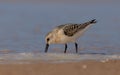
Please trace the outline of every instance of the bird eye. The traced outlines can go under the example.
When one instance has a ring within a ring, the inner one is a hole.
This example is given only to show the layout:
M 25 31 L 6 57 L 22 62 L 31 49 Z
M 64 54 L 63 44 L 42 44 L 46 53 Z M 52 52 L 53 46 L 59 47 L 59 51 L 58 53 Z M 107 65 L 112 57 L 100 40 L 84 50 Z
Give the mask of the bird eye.
M 51 39 L 47 38 L 47 42 Z

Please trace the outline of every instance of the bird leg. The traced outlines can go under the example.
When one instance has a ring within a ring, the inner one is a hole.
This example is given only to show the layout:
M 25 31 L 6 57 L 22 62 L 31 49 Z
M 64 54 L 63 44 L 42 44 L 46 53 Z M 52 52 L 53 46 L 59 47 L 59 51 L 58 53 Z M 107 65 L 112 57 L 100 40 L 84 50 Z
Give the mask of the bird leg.
M 65 49 L 64 53 L 66 53 L 67 49 L 67 44 L 65 44 Z
M 45 53 L 47 53 L 49 45 L 50 44 L 46 44 Z
M 78 44 L 75 42 L 76 53 L 78 53 Z

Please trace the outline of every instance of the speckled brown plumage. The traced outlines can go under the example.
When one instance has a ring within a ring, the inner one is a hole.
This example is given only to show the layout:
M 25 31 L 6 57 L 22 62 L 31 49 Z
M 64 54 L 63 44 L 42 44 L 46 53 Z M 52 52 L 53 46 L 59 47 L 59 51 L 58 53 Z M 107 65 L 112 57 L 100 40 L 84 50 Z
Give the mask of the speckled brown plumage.
M 95 18 L 94 20 L 92 20 L 88 22 L 86 22 L 82 24 L 70 24 L 66 25 L 68 24 L 64 25 L 65 26 L 63 30 L 64 30 L 64 34 L 68 36 L 72 36 L 78 32 L 79 31 L 85 29 L 85 27 L 86 27 L 91 24 L 96 23 L 96 22 Z

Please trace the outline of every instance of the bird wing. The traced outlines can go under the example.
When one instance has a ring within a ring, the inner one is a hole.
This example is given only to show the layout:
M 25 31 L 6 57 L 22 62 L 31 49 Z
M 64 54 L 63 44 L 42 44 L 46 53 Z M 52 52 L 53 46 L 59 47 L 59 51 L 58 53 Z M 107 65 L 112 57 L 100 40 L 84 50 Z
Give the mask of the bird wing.
M 93 24 L 97 22 L 96 19 L 93 19 L 93 20 L 80 24 L 72 24 L 72 23 L 61 25 L 56 28 L 61 29 L 63 29 L 65 35 L 70 36 L 72 36 L 77 33 L 77 32 L 82 30 L 86 28 L 88 25 Z
M 61 29 L 67 26 L 69 26 L 73 24 L 71 23 L 66 23 L 68 24 L 63 24 L 56 27 L 57 29 Z
M 79 25 L 77 24 L 73 24 L 69 25 L 66 25 L 63 29 L 65 35 L 69 36 L 73 36 L 75 33 L 79 31 Z

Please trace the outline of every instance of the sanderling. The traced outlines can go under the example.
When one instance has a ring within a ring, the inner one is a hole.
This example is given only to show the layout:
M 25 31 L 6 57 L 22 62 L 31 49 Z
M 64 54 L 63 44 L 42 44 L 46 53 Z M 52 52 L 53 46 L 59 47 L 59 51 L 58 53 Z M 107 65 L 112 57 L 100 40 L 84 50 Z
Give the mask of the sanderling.
M 49 45 L 52 44 L 65 44 L 65 48 L 64 53 L 66 53 L 67 47 L 67 43 L 72 43 L 70 42 L 75 43 L 76 53 L 78 52 L 78 45 L 76 41 L 77 41 L 77 40 L 86 30 L 87 29 L 93 24 L 97 22 L 96 19 L 93 19 L 93 20 L 80 24 L 72 24 L 72 23 L 60 25 L 55 28 L 50 32 L 46 35 L 45 39 L 46 41 L 46 45 L 45 52 L 49 51 L 48 50 Z

